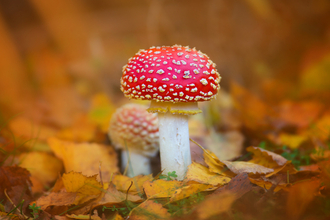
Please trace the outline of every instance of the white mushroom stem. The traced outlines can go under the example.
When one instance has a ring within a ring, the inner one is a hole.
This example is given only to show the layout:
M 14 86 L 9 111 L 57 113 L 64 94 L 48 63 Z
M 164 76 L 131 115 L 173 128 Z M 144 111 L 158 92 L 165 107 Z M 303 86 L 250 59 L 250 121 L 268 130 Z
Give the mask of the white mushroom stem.
M 121 154 L 122 164 L 122 170 L 125 170 L 127 167 L 127 176 L 132 177 L 142 174 L 147 175 L 151 173 L 150 160 L 150 158 L 144 155 L 131 151 L 128 152 L 123 150 Z
M 182 181 L 186 173 L 188 167 L 191 163 L 191 159 L 189 138 L 188 117 L 189 116 L 185 115 L 173 114 L 169 112 L 164 113 L 158 113 L 159 130 L 159 134 L 161 165 L 161 169 L 163 170 L 163 174 L 167 175 L 169 172 L 176 171 L 177 179 Z

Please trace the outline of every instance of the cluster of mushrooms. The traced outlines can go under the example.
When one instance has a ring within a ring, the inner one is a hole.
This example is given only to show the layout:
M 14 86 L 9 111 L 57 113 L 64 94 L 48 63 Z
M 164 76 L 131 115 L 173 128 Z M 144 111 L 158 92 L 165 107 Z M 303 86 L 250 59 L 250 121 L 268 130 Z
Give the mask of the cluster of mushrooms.
M 192 48 L 175 45 L 170 47 L 169 46 L 155 47 L 145 50 L 140 50 L 136 55 L 129 59 L 128 63 L 124 66 L 121 81 L 121 89 L 126 97 L 132 99 L 147 100 L 151 101 L 150 107 L 146 109 L 138 105 L 133 104 L 124 106 L 115 113 L 111 121 L 109 131 L 109 135 L 115 147 L 123 149 L 122 158 L 122 165 L 132 164 L 132 166 L 127 175 L 132 176 L 138 174 L 147 174 L 151 172 L 150 166 L 148 158 L 154 156 L 160 147 L 161 170 L 166 174 L 175 170 L 178 180 L 183 180 L 188 167 L 191 163 L 188 123 L 188 116 L 201 113 L 197 103 L 201 101 L 207 101 L 215 97 L 220 88 L 219 84 L 221 77 L 215 68 L 215 64 L 211 61 L 207 55 Z M 151 113 L 158 113 L 158 123 L 156 115 Z

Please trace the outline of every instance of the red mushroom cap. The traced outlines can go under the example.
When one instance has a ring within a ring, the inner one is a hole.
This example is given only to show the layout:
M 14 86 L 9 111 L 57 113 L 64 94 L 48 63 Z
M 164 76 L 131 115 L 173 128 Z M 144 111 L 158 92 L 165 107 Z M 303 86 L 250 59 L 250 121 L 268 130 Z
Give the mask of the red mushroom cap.
M 121 149 L 125 150 L 126 145 L 129 150 L 130 150 L 146 156 L 153 156 L 157 153 L 159 146 L 159 134 L 158 119 L 156 114 L 148 113 L 145 106 L 137 104 L 126 104 L 117 110 L 113 115 L 110 122 L 109 130 L 108 134 L 113 144 L 117 149 Z
M 140 50 L 136 55 L 129 59 L 128 64 L 123 69 L 123 74 L 121 80 L 121 88 L 126 97 L 135 99 L 152 100 L 163 102 L 171 102 L 175 103 L 182 102 L 191 102 L 206 101 L 212 99 L 217 94 L 220 87 L 219 84 L 221 77 L 215 68 L 215 64 L 209 59 L 207 55 L 199 51 L 185 47 L 175 45 L 171 47 L 167 46 L 157 47 L 153 47 L 147 50 Z

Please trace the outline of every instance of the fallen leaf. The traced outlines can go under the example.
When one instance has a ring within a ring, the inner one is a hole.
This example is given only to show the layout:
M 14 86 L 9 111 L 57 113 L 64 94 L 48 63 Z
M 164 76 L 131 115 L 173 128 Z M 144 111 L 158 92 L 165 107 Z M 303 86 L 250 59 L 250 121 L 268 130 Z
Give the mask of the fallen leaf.
M 14 208 L 13 204 L 9 201 L 5 193 L 6 192 L 9 197 L 14 204 L 17 205 L 24 199 L 27 202 L 22 205 L 24 210 L 27 206 L 28 202 L 32 200 L 32 194 L 30 190 L 31 187 L 30 174 L 25 168 L 23 168 L 16 166 L 6 166 L 0 167 L 0 192 L 1 204 L 5 204 L 5 211 L 8 212 Z
M 78 205 L 92 199 L 97 198 L 101 194 L 103 189 L 101 183 L 97 182 L 96 176 L 87 177 L 83 175 L 80 173 L 75 172 L 71 172 L 69 173 L 65 173 L 62 178 L 63 184 L 68 193 L 69 192 L 77 193 L 76 200 L 75 198 L 74 204 Z
M 182 186 L 182 182 L 174 180 L 168 181 L 160 179 L 152 181 L 147 181 L 143 183 L 143 188 L 146 195 L 148 199 L 155 198 L 164 198 L 171 197 L 176 190 L 180 187 Z
M 235 194 L 230 193 L 232 192 L 225 191 L 221 193 L 220 193 L 215 196 L 209 197 L 199 204 L 196 208 L 194 212 L 194 216 L 197 215 L 199 219 L 203 220 L 222 213 L 228 211 L 232 205 L 233 202 L 237 199 Z
M 204 136 L 206 140 L 205 141 L 207 148 L 211 151 L 221 160 L 230 160 L 232 159 L 240 156 L 242 152 L 243 148 L 244 137 L 243 134 L 236 130 L 218 133 L 215 132 L 214 129 L 210 129 L 210 133 L 207 135 L 202 135 Z
M 259 179 L 249 178 L 251 182 L 252 183 L 257 185 L 265 189 L 270 190 L 274 185 L 274 183 L 269 180 L 265 179 Z M 290 184 L 280 183 L 276 185 L 273 191 L 275 193 L 282 189 L 284 189 L 291 185 Z
M 280 132 L 278 139 L 278 143 L 279 145 L 283 145 L 287 146 L 292 149 L 297 149 L 301 144 L 307 140 L 307 137 L 302 135 L 297 135 L 289 134 L 282 132 L 281 134 Z
M 284 165 L 287 161 L 285 158 L 280 155 L 274 153 L 263 149 L 258 147 L 249 147 L 246 149 L 249 153 L 250 152 L 254 155 L 252 156 L 253 158 L 249 162 L 261 165 L 265 167 L 272 168 Z
M 112 174 L 119 171 L 117 164 L 117 155 L 114 149 L 109 146 L 93 143 L 76 143 L 67 141 L 63 141 L 56 138 L 49 138 L 48 142 L 52 150 L 56 156 L 63 160 L 64 165 L 66 172 L 74 171 L 81 172 L 85 175 L 91 176 L 92 175 L 99 174 L 101 168 L 102 177 L 104 182 L 109 181 Z
M 210 172 L 208 168 L 198 163 L 193 162 L 190 166 L 189 164 L 188 170 L 186 174 L 186 176 L 184 180 L 185 182 L 194 181 L 199 183 L 208 184 L 212 185 L 217 186 L 223 185 L 229 182 L 231 178 L 224 176 L 220 175 Z
M 137 195 L 135 195 L 124 193 L 120 191 L 119 192 L 111 182 L 103 197 L 94 207 L 101 206 L 111 207 L 116 204 L 119 204 L 127 200 L 128 201 L 136 203 L 142 202 L 143 201 L 141 197 Z
M 128 193 L 137 194 L 139 193 L 142 194 L 142 191 L 144 182 L 149 181 L 150 181 L 153 179 L 152 174 L 149 175 L 139 175 L 131 178 L 123 175 L 115 175 L 112 180 L 113 183 L 116 187 L 119 190 L 126 193 L 128 189 L 129 189 Z
M 58 176 L 58 174 L 62 171 L 63 167 L 63 165 L 61 161 L 55 157 L 47 153 L 43 152 L 30 152 L 25 154 L 21 154 L 19 157 L 21 162 L 20 165 L 21 167 L 25 168 L 30 172 L 32 177 L 36 178 L 40 181 L 43 186 L 48 186 L 51 182 L 55 181 Z
M 45 210 L 47 208 L 51 206 L 67 206 L 74 205 L 76 200 L 77 194 L 76 192 L 52 192 L 47 195 L 43 196 L 41 196 L 36 202 L 36 204 L 38 207 L 39 205 L 41 210 Z
M 254 163 L 242 161 L 236 161 L 232 162 L 228 161 L 223 161 L 223 163 L 227 166 L 230 171 L 236 174 L 244 173 L 259 174 L 266 174 L 270 173 L 274 171 L 272 168 L 268 168 Z
M 161 204 L 155 202 L 150 200 L 147 200 L 136 207 L 130 212 L 129 217 L 130 215 L 129 219 L 136 220 L 150 220 L 167 219 L 171 216 L 170 215 L 167 210 L 168 209 L 163 208 Z
M 200 219 L 208 219 L 209 217 L 218 215 L 229 210 L 233 202 L 251 190 L 253 186 L 250 181 L 248 174 L 242 173 L 231 179 L 231 181 L 226 185 L 216 190 L 210 195 L 206 197 L 204 201 L 199 204 L 193 212 L 193 216 L 198 215 Z
M 218 187 L 214 187 L 213 185 L 200 184 L 196 184 L 192 183 L 192 184 L 185 186 L 183 186 L 175 191 L 172 195 L 170 199 L 170 202 L 172 202 L 183 199 L 198 193 L 198 192 L 205 191 L 209 191 L 214 190 Z
M 67 214 L 66 216 L 71 219 L 81 219 L 96 220 L 102 220 L 99 216 L 95 215 L 85 215 L 79 214 L 81 215 L 70 214 L 72 215 Z
M 318 190 L 320 186 L 320 180 L 310 180 L 306 181 L 297 183 L 291 187 L 288 197 L 286 206 L 287 208 L 287 214 L 290 220 L 291 219 L 301 219 L 300 217 L 304 212 L 308 206 L 308 205 L 315 197 Z
M 269 177 L 270 177 L 274 175 L 279 173 L 292 174 L 296 174 L 298 172 L 295 168 L 293 164 L 292 165 L 291 161 L 287 161 L 284 165 L 280 167 L 274 168 L 274 171 L 264 176 Z

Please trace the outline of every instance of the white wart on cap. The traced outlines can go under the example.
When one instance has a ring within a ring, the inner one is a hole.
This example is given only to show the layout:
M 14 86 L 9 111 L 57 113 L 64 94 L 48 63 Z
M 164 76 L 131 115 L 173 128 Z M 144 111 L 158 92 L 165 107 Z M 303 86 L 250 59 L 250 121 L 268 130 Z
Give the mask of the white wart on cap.
M 153 47 L 147 50 L 140 50 L 136 55 L 129 59 L 128 64 L 123 69 L 123 74 L 121 80 L 121 89 L 126 96 L 133 99 L 150 100 L 161 102 L 170 102 L 174 103 L 185 102 L 192 102 L 207 101 L 215 97 L 220 87 L 219 84 L 221 77 L 215 68 L 215 64 L 211 61 L 207 55 L 199 51 L 185 47 L 176 45 L 172 46 Z

